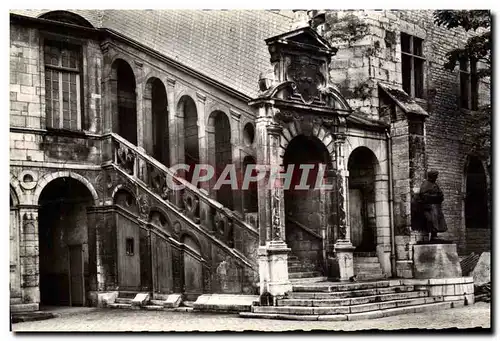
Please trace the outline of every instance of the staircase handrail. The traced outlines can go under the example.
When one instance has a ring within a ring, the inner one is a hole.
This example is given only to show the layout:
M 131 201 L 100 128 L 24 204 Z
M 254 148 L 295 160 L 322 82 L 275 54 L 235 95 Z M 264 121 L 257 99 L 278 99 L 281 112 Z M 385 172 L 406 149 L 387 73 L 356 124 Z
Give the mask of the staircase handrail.
M 250 232 L 258 236 L 258 231 L 256 228 L 244 221 L 233 211 L 224 206 L 219 202 L 211 198 L 195 186 L 186 180 L 176 175 L 172 170 L 144 152 L 137 147 L 119 135 L 111 132 L 102 136 L 105 138 L 109 136 L 114 139 L 123 144 L 128 148 L 132 149 L 136 153 L 142 158 L 170 176 L 174 180 L 182 184 L 185 188 L 194 193 L 205 202 L 223 212 L 241 226 L 245 227 Z
M 324 239 L 321 235 L 309 228 L 303 224 L 293 219 L 291 215 L 287 214 L 286 216 L 286 220 L 296 225 L 311 235 L 317 238 L 322 240 Z

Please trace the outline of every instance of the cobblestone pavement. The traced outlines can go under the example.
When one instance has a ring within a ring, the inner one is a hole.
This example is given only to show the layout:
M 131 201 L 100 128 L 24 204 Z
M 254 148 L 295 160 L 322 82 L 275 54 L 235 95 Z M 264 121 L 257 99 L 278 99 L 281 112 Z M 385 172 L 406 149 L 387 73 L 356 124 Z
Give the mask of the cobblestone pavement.
M 490 328 L 490 304 L 481 302 L 472 306 L 424 313 L 410 314 L 371 320 L 331 322 L 325 321 L 300 321 L 253 319 L 240 318 L 238 315 L 177 312 L 134 310 L 102 309 L 79 313 L 63 314 L 57 318 L 42 321 L 26 322 L 12 324 L 13 332 L 30 331 L 198 331 L 216 331 L 220 330 L 243 331 L 247 330 L 262 331 L 324 330 L 340 330 L 351 331 L 367 329 L 383 329 L 388 330 L 412 328 L 429 328 L 433 329 L 450 328 L 472 328 L 477 327 Z

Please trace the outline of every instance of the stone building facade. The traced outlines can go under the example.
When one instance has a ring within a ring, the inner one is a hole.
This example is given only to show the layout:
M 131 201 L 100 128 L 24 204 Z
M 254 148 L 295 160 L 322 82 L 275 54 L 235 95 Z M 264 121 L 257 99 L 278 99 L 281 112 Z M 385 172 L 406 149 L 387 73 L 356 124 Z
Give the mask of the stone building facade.
M 428 11 L 369 11 L 351 12 L 370 27 L 367 35 L 353 44 L 332 46 L 314 30 L 301 24 L 290 29 L 298 14 L 286 11 L 83 11 L 12 11 L 10 18 L 10 158 L 11 304 L 37 309 L 40 304 L 89 305 L 98 291 L 148 291 L 154 294 L 183 293 L 188 301 L 203 293 L 281 293 L 287 290 L 292 272 L 291 260 L 312 273 L 345 280 L 355 274 L 365 278 L 412 277 L 412 245 L 424 236 L 411 230 L 411 199 L 429 168 L 440 170 L 439 182 L 445 195 L 444 209 L 449 228 L 446 237 L 455 240 L 461 254 L 490 250 L 488 217 L 490 178 L 484 161 L 468 153 L 467 127 L 470 110 L 460 108 L 459 73 L 443 69 L 445 52 L 466 39 L 464 34 L 435 27 Z M 277 187 L 272 193 L 261 186 L 235 191 L 226 185 L 214 191 L 214 180 L 191 185 L 195 164 L 213 164 L 217 175 L 230 163 L 241 177 L 247 165 L 260 164 L 275 166 L 301 163 L 326 166 L 325 182 L 333 184 L 334 191 L 307 191 L 301 196 Z M 304 93 L 300 72 L 289 73 L 289 64 L 299 63 L 313 80 L 313 94 Z M 402 58 L 420 67 L 407 82 Z M 423 47 L 402 57 L 401 37 L 415 46 Z M 479 102 L 489 101 L 487 86 L 481 83 Z M 193 166 L 175 175 L 172 166 L 184 163 Z M 375 272 L 365 266 L 365 259 L 378 264 Z M 173 191 L 171 184 L 184 185 L 182 190 Z M 345 259 L 351 266 L 338 265 Z M 299 87 L 289 87 L 292 79 Z

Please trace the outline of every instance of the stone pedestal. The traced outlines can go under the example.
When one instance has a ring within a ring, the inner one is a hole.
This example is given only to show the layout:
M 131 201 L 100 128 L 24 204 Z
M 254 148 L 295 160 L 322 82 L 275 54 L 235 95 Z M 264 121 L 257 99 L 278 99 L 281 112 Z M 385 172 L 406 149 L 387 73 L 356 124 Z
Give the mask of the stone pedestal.
M 353 252 L 355 248 L 350 241 L 339 240 L 334 244 L 334 249 L 338 263 L 340 279 L 342 281 L 347 281 L 354 275 Z
M 453 278 L 462 277 L 462 273 L 459 258 L 457 252 L 456 244 L 428 244 L 424 245 L 413 245 L 413 259 L 414 277 L 418 279 L 445 278 Z
M 274 296 L 282 296 L 287 292 L 292 290 L 292 287 L 288 277 L 288 254 L 291 250 L 282 242 L 275 242 L 271 241 L 264 247 L 260 247 L 258 251 L 260 287 L 260 294 L 268 293 Z

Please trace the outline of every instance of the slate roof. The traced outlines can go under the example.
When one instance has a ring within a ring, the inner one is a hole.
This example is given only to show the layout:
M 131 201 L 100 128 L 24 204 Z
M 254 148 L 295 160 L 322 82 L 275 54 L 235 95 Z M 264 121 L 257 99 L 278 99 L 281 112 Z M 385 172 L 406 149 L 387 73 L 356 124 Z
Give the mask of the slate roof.
M 257 96 L 259 74 L 271 66 L 265 39 L 290 30 L 293 17 L 292 11 L 235 10 L 81 10 L 70 11 L 80 15 L 97 28 L 108 28 L 116 31 L 149 47 L 168 57 L 173 59 L 252 98 Z M 43 10 L 11 10 L 12 13 L 35 17 L 47 12 Z

